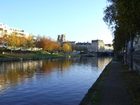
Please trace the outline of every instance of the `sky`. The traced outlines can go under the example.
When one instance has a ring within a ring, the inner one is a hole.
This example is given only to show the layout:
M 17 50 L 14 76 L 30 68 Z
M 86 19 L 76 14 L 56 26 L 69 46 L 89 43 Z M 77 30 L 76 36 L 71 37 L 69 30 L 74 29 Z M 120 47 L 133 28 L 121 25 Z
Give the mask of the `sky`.
M 61 34 L 65 34 L 66 36 L 66 40 L 80 42 L 91 42 L 91 40 L 94 40 L 99 39 L 104 40 L 105 43 L 112 43 L 113 36 L 110 30 L 103 20 L 104 13 L 103 12 L 107 4 L 107 0 L 1 0 L 0 7 L 0 23 L 3 23 L 9 25 L 10 27 L 22 29 L 26 32 L 31 33 L 36 35 L 45 36 L 51 37 L 52 39 L 56 40 L 58 35 Z

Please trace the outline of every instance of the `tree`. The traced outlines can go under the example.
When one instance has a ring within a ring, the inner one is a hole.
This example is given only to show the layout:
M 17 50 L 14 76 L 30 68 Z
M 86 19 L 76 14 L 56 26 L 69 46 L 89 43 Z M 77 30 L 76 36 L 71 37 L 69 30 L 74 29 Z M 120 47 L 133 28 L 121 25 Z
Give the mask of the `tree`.
M 52 52 L 56 51 L 60 49 L 60 45 L 56 42 L 52 40 L 49 38 L 44 37 L 40 37 L 36 44 L 37 46 L 38 47 L 43 49 L 44 50 L 49 51 L 47 52 Z
M 104 18 L 103 18 L 106 23 L 112 28 L 113 28 L 114 32 L 115 34 L 115 32 L 118 27 L 122 29 L 127 33 L 127 37 L 125 37 L 126 39 L 124 40 L 127 40 L 131 38 L 133 39 L 140 31 L 140 22 L 139 24 L 140 18 L 139 19 L 140 15 L 140 8 L 139 4 L 140 6 L 140 1 L 138 0 L 108 0 L 109 3 L 110 1 L 110 5 L 106 7 L 105 12 L 104 10 L 105 15 Z
M 133 40 L 136 35 L 140 34 L 140 22 L 139 24 L 140 18 L 140 1 L 138 0 L 108 0 L 109 4 L 110 3 L 106 8 L 104 12 L 105 14 L 104 18 L 103 18 L 106 23 L 112 28 L 113 28 L 114 34 L 114 45 L 115 51 L 119 51 L 125 48 L 125 42 L 126 44 L 129 40 L 131 43 L 130 53 L 131 65 L 131 69 L 133 68 L 132 65 L 133 53 L 132 55 L 133 44 Z
M 70 44 L 68 43 L 64 43 L 62 47 L 62 50 L 65 52 L 71 52 L 72 50 L 72 48 Z
M 25 46 L 27 48 L 31 48 L 35 47 L 35 40 L 34 40 L 32 35 L 28 35 L 30 36 L 26 37 Z
M 7 37 L 7 41 L 8 45 L 9 46 L 13 48 L 15 48 L 19 46 L 20 46 L 20 42 L 18 37 L 17 34 L 18 33 L 13 32 L 12 34 Z

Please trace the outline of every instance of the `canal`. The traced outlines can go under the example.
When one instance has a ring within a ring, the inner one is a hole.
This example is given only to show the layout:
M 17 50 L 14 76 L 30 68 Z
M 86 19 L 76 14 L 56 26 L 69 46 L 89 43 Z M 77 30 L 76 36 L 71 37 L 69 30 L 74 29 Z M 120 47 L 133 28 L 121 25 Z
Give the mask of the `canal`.
M 12 62 L 0 62 L 0 105 L 78 105 L 88 90 L 96 80 L 97 79 L 104 68 L 111 60 L 111 58 L 100 58 L 93 57 L 89 58 L 84 58 L 62 59 L 44 60 L 34 61 Z

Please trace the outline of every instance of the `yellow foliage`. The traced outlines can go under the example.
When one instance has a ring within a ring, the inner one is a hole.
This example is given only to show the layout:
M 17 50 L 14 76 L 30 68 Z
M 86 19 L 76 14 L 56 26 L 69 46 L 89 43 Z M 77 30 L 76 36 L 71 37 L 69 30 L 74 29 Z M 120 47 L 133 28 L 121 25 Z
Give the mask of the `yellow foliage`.
M 66 52 L 71 52 L 72 50 L 72 46 L 68 43 L 64 43 L 62 47 L 63 51 Z

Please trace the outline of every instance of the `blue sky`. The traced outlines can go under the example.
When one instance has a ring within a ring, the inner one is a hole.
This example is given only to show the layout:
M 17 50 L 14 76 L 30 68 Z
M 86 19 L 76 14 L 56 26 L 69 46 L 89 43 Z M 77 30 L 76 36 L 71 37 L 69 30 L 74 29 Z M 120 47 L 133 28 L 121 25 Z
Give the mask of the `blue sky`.
M 105 41 L 105 43 L 111 43 L 112 41 L 112 36 L 110 30 L 109 30 L 107 25 L 104 23 L 103 19 L 104 13 L 103 15 L 103 10 L 105 9 L 107 2 L 107 0 L 2 0 L 0 4 L 0 22 L 3 23 L 7 24 L 12 27 L 23 29 L 27 32 L 32 33 L 36 35 L 45 35 L 50 37 L 54 39 L 56 39 L 58 34 L 66 34 L 66 39 L 68 40 L 75 41 L 80 42 L 78 41 L 85 42 L 89 42 L 92 40 L 97 39 L 101 39 Z

